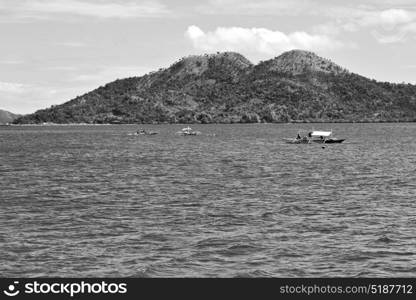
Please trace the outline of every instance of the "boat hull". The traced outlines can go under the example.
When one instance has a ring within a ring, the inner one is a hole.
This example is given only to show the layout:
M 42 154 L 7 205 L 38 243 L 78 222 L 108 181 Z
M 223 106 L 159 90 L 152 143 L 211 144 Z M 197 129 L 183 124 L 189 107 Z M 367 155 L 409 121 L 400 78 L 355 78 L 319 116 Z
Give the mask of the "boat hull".
M 316 143 L 324 143 L 328 144 L 337 143 L 341 143 L 345 141 L 345 139 L 334 139 L 330 138 L 332 139 L 320 140 L 312 140 Z
M 156 135 L 159 133 L 157 132 L 147 132 L 143 133 L 142 131 L 141 133 L 135 132 L 137 133 L 132 134 L 137 136 L 144 135 Z
M 345 141 L 345 139 L 328 139 L 330 140 L 326 140 L 325 143 L 341 143 Z
M 321 140 L 297 139 L 284 139 L 285 142 L 289 144 L 308 144 L 312 142 L 317 143 L 333 144 L 334 143 L 341 143 L 345 141 L 345 139 L 333 139 Z
M 199 133 L 195 132 L 189 133 L 185 133 L 179 132 L 181 133 L 177 133 L 182 136 L 192 136 L 199 135 Z

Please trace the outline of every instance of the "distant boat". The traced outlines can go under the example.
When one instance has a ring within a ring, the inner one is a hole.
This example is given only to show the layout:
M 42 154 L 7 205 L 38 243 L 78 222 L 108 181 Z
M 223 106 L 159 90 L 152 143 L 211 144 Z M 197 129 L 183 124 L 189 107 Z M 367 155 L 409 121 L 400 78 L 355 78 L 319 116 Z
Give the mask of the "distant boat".
M 308 144 L 313 142 L 314 143 L 324 143 L 328 144 L 333 143 L 341 143 L 346 140 L 345 139 L 341 139 L 333 138 L 332 135 L 332 131 L 310 131 L 307 135 L 303 136 L 302 136 L 298 133 L 296 138 L 285 138 L 286 143 L 293 144 Z
M 133 135 L 154 135 L 158 134 L 158 132 L 152 131 L 148 131 L 144 129 L 140 129 Z
M 341 143 L 346 140 L 345 139 L 341 139 L 333 138 L 332 135 L 332 131 L 311 131 L 313 132 L 309 132 L 308 137 L 310 137 L 313 142 L 320 143 Z
M 201 132 L 197 131 L 195 131 L 191 128 L 189 126 L 185 128 L 184 128 L 180 131 L 179 131 L 175 134 L 178 134 L 184 136 L 192 136 L 201 134 Z

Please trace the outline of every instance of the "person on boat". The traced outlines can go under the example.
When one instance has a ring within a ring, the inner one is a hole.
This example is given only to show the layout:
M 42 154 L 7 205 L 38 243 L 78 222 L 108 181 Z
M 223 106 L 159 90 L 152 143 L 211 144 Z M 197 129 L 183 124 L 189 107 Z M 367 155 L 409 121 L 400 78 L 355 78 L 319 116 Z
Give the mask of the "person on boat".
M 312 137 L 312 132 L 309 132 L 308 135 L 308 137 Z

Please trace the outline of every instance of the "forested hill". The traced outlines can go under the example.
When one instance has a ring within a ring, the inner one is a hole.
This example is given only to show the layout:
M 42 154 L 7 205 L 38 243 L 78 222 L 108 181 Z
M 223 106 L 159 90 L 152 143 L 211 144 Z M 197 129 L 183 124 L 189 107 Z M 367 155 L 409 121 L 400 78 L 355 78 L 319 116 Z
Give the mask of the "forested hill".
M 13 122 L 17 124 L 50 122 L 55 123 L 217 123 L 282 122 L 355 122 L 416 121 L 416 85 L 378 82 L 350 72 L 327 59 L 322 58 L 311 52 L 296 50 L 284 53 L 273 59 L 254 65 L 240 54 L 232 52 L 186 57 L 174 63 L 169 67 L 143 76 L 117 80 L 65 103 L 21 117 Z

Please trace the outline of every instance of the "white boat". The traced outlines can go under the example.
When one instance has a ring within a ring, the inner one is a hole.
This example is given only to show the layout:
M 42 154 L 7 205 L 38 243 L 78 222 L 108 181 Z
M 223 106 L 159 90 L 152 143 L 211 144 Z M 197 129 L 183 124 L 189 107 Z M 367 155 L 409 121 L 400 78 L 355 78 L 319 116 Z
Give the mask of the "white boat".
M 198 135 L 202 133 L 198 131 L 195 131 L 191 128 L 189 126 L 185 128 L 184 128 L 180 131 L 175 134 L 178 134 L 184 136 L 189 136 Z
M 341 143 L 346 140 L 345 139 L 341 139 L 333 138 L 332 135 L 332 130 L 330 131 L 313 131 L 308 134 L 308 137 L 310 137 L 312 141 L 312 142 L 321 143 Z
M 295 144 L 308 144 L 313 142 L 316 143 L 341 143 L 346 140 L 345 139 L 341 139 L 333 138 L 332 135 L 332 130 L 330 131 L 312 131 L 308 132 L 308 134 L 302 137 L 299 131 L 296 138 L 295 138 L 289 139 L 291 138 L 285 138 L 286 143 Z

